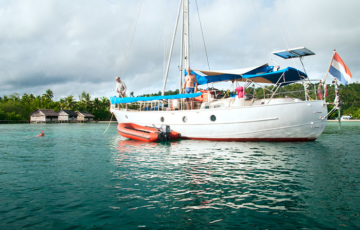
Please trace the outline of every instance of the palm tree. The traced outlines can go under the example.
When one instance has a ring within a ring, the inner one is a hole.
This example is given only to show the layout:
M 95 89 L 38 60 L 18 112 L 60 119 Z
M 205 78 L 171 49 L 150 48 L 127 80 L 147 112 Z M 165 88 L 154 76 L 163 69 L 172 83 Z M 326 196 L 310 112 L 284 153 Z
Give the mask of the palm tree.
M 65 104 L 65 98 L 60 98 L 59 102 L 60 108 L 60 110 L 64 108 Z
M 9 96 L 10 98 L 10 100 L 16 101 L 20 101 L 20 98 L 18 94 L 19 93 L 15 93 Z
M 101 98 L 102 104 L 102 108 L 107 109 L 107 111 L 110 105 L 110 101 L 107 97 L 103 97 Z
M 29 98 L 31 101 L 35 100 L 35 97 L 32 93 L 31 95 L 30 93 Z
M 45 94 L 43 94 L 44 97 L 48 99 L 52 100 L 52 99 L 54 96 L 52 91 L 53 90 L 47 89 Z
M 83 106 L 85 109 L 86 110 L 91 110 L 92 106 L 91 96 L 90 96 L 88 92 L 87 94 L 84 90 L 81 95 L 80 97 L 79 95 L 80 102 Z
M 65 98 L 64 107 L 66 109 L 73 109 L 75 106 L 76 102 L 74 101 L 74 97 L 71 95 Z
M 96 110 L 97 110 L 101 108 L 101 104 L 102 104 L 100 100 L 97 98 L 95 98 L 93 102 L 93 109 Z
M 21 102 L 24 104 L 28 103 L 30 100 L 29 95 L 25 93 L 24 94 L 21 98 Z

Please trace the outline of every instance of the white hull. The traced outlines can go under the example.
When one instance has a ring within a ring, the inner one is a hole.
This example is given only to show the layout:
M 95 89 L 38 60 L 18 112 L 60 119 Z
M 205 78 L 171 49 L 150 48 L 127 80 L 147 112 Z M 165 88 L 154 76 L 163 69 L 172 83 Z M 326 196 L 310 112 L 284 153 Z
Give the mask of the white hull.
M 327 107 L 324 101 L 318 100 L 316 101 L 301 101 L 275 104 L 211 109 L 168 111 L 144 111 L 111 109 L 119 123 L 133 123 L 146 126 L 159 126 L 163 124 L 169 125 L 172 130 L 181 133 L 182 138 L 204 140 L 235 141 L 312 141 L 319 137 L 323 131 L 326 125 L 326 119 L 320 119 L 327 114 Z M 216 121 L 211 121 L 212 114 L 216 117 Z M 185 116 L 186 122 L 183 121 Z

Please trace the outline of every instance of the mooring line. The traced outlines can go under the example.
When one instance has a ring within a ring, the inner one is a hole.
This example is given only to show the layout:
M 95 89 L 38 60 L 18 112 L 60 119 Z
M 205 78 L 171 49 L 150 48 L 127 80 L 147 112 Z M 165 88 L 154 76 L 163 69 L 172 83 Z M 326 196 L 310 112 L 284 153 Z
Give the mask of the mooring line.
M 112 115 L 110 119 L 109 124 L 107 128 L 103 134 L 105 134 L 109 127 L 111 123 L 113 115 L 113 112 Z

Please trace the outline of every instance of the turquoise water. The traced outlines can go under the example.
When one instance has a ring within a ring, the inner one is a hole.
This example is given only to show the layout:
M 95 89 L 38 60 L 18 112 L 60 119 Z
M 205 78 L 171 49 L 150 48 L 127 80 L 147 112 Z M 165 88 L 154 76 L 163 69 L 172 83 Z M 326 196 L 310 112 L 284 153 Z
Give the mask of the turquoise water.
M 183 140 L 166 144 L 160 143 L 144 143 L 123 138 L 116 133 L 116 125 L 111 125 L 108 131 L 103 134 L 108 124 L 54 124 L 34 125 L 28 124 L 0 125 L 0 229 L 205 229 L 356 229 L 360 228 L 360 165 L 359 146 L 360 122 L 343 122 L 342 129 L 338 130 L 337 123 L 329 122 L 322 136 L 314 142 L 302 143 L 249 143 L 215 142 Z M 44 130 L 46 137 L 34 137 Z

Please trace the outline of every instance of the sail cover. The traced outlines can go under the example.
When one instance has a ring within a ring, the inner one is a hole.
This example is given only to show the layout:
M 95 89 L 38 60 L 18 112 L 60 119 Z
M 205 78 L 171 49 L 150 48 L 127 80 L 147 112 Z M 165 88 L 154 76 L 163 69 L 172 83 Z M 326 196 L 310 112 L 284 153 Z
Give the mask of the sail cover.
M 175 99 L 190 98 L 194 98 L 199 96 L 203 93 L 201 92 L 197 92 L 199 93 L 185 94 L 168 95 L 162 96 L 143 97 L 128 97 L 124 98 L 116 97 L 110 97 L 111 104 L 132 103 L 132 102 L 147 101 L 161 100 L 170 99 Z
M 200 70 L 196 70 L 206 75 L 207 76 L 203 76 L 198 74 L 192 70 L 191 73 L 195 75 L 197 79 L 198 85 L 202 85 L 210 83 L 226 81 L 231 81 L 241 79 L 243 74 L 249 74 L 266 73 L 272 70 L 273 67 L 269 66 L 268 64 L 264 64 L 264 65 L 253 67 L 243 69 L 227 70 L 212 71 Z M 185 69 L 185 76 L 187 75 L 187 71 Z
M 204 74 L 208 75 L 206 76 L 200 75 L 193 71 L 191 71 L 197 78 L 198 85 L 202 85 L 210 83 L 220 82 L 227 81 L 242 81 L 244 82 L 250 80 L 259 83 L 280 84 L 284 85 L 289 84 L 293 82 L 303 80 L 307 78 L 307 75 L 301 71 L 291 67 L 276 71 L 273 71 L 273 66 L 269 66 L 266 64 L 261 66 L 244 69 L 233 70 L 219 71 L 211 71 L 197 70 Z M 186 69 L 184 74 L 187 75 Z

